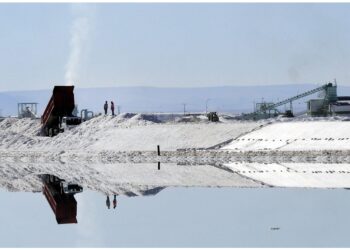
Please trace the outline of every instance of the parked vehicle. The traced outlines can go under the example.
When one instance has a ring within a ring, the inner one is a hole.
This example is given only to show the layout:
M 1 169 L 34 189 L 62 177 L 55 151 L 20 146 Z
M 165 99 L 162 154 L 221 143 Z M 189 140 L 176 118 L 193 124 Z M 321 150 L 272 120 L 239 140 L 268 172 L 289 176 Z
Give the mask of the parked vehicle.
M 209 121 L 214 122 L 218 122 L 219 120 L 219 115 L 218 117 L 217 112 L 209 112 L 207 115 Z
M 72 113 L 75 107 L 74 96 L 73 91 L 75 86 L 54 86 L 53 93 L 41 118 L 41 125 L 42 123 L 41 131 L 42 135 L 51 137 L 56 135 L 59 133 L 64 131 L 64 129 L 70 126 L 75 126 L 81 123 L 81 118 L 73 115 Z

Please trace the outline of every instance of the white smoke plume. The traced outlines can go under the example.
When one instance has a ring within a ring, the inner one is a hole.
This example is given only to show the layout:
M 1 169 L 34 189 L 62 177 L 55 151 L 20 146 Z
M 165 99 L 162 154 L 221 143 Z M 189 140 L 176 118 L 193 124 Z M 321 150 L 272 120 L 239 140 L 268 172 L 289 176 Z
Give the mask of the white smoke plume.
M 79 67 L 83 53 L 86 53 L 88 39 L 92 24 L 92 10 L 91 6 L 82 4 L 73 4 L 72 6 L 73 20 L 70 32 L 71 37 L 70 42 L 70 52 L 67 64 L 66 63 L 65 81 L 66 85 L 71 85 L 75 84 L 78 80 L 78 75 Z

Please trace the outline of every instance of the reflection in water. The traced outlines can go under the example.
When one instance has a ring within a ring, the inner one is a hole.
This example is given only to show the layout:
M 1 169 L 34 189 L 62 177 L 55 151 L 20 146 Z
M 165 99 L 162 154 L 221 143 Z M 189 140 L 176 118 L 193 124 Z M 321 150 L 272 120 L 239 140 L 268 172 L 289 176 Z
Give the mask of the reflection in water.
M 189 165 L 163 164 L 159 172 L 155 164 L 131 164 L 127 163 L 86 165 L 60 164 L 0 164 L 0 186 L 12 191 L 38 192 L 42 190 L 54 213 L 58 224 L 67 223 L 77 223 L 77 201 L 79 205 L 79 223 L 63 228 L 54 223 L 50 209 L 42 205 L 43 200 L 31 199 L 31 194 L 19 192 L 17 197 L 24 197 L 27 208 L 23 213 L 16 203 L 5 202 L 1 246 L 8 237 L 7 246 L 22 246 L 27 242 L 41 246 L 128 247 L 200 247 L 313 246 L 332 246 L 337 242 L 338 246 L 350 246 L 347 231 L 350 220 L 347 212 L 350 208 L 350 199 L 343 199 L 348 194 L 341 190 L 328 190 L 324 188 L 350 188 L 350 164 L 296 163 L 285 163 L 234 162 L 211 165 Z M 66 181 L 78 183 L 84 187 L 84 193 L 77 196 L 73 195 L 80 190 L 79 185 L 73 185 Z M 37 175 L 38 171 L 57 175 L 44 175 L 39 179 Z M 293 187 L 290 189 L 272 189 L 259 187 Z M 2 194 L 1 199 L 6 198 L 10 201 L 15 196 Z M 310 189 L 296 189 L 295 187 L 322 188 L 322 190 Z M 157 195 L 148 199 L 130 198 Z M 35 219 L 47 212 L 47 218 Z M 18 211 L 22 212 L 22 217 L 18 217 Z M 234 189 L 224 187 L 240 187 Z
M 58 224 L 62 224 L 77 223 L 77 203 L 74 197 L 75 194 L 83 191 L 83 187 L 81 185 L 65 181 L 54 175 L 44 174 L 39 176 L 43 185 L 42 187 L 42 191 L 54 213 Z M 166 187 L 156 187 L 154 188 L 147 188 L 144 190 L 140 190 L 140 194 L 143 196 L 155 195 Z M 113 209 L 116 209 L 117 205 L 117 194 L 113 193 Z M 109 210 L 111 206 L 111 201 L 108 194 L 106 197 L 106 205 Z M 126 192 L 125 195 L 130 197 L 138 195 L 131 192 Z
M 153 163 L 128 164 L 130 163 L 85 165 L 61 164 L 31 164 L 25 163 L 17 164 L 0 164 L 0 186 L 11 191 L 43 192 L 56 217 L 57 223 L 77 223 L 77 198 L 74 194 L 82 191 L 81 186 L 87 187 L 89 190 L 98 192 L 100 196 L 97 202 L 105 211 L 116 210 L 118 205 L 117 217 L 128 204 L 121 206 L 117 203 L 123 202 L 123 197 L 152 196 L 169 187 L 276 187 L 288 187 L 337 188 L 350 188 L 350 164 L 306 163 L 289 162 L 285 163 L 233 162 L 213 165 L 199 165 L 163 164 L 160 172 Z M 53 173 L 60 178 L 51 175 L 42 175 L 37 179 L 37 172 Z M 73 184 L 68 181 L 79 184 Z
M 109 196 L 107 196 L 106 203 L 107 208 L 110 209 L 110 201 Z
M 113 204 L 113 209 L 115 209 L 117 205 L 116 195 L 114 193 Z M 110 208 L 110 200 L 108 195 L 107 194 L 106 205 L 109 210 Z
M 115 209 L 117 205 L 116 195 L 114 195 L 113 204 L 113 208 Z
M 75 194 L 83 191 L 83 189 L 80 185 L 66 182 L 66 181 L 53 175 L 46 174 L 40 175 L 43 185 L 42 191 L 50 205 L 56 217 L 57 224 L 78 223 L 76 218 L 77 214 L 77 203 L 74 197 Z
M 84 193 L 74 196 L 79 206 L 79 223 L 60 225 L 54 222 L 53 215 L 47 205 L 42 207 L 45 198 L 40 194 L 19 192 L 0 192 L 0 198 L 3 202 L 1 224 L 1 247 L 85 247 L 108 247 L 112 248 L 141 247 L 157 248 L 170 247 L 270 247 L 350 247 L 349 232 L 350 217 L 348 213 L 350 206 L 349 192 L 341 189 L 251 188 L 227 188 L 207 187 L 200 188 L 170 187 L 155 196 L 144 198 L 131 198 L 117 194 L 118 203 L 122 202 L 123 206 L 117 205 L 118 212 L 107 209 L 105 203 L 107 194 L 91 191 L 84 187 Z M 26 204 L 27 209 L 21 208 L 15 200 L 20 200 L 22 204 Z M 113 193 L 109 193 L 112 208 Z

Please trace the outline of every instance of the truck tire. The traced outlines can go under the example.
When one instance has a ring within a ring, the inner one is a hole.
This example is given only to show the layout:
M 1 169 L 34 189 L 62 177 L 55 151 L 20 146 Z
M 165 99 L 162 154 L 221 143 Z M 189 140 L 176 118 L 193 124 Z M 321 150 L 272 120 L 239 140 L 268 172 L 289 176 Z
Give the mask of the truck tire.
M 53 137 L 54 136 L 54 132 L 52 128 L 50 128 L 49 131 L 49 137 Z
M 45 127 L 43 131 L 43 132 L 45 136 L 49 136 L 49 131 L 47 127 Z

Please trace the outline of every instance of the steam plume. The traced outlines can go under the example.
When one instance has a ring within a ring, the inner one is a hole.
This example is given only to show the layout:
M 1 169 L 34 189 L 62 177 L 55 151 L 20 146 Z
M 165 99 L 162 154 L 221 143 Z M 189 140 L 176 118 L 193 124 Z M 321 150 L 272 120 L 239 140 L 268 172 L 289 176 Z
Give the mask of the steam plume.
M 88 39 L 91 25 L 91 9 L 88 5 L 74 4 L 72 6 L 72 10 L 74 17 L 70 31 L 71 38 L 70 41 L 70 52 L 67 64 L 66 65 L 65 79 L 66 85 L 71 85 L 77 82 L 78 76 L 79 66 L 81 62 L 81 58 L 86 49 Z

